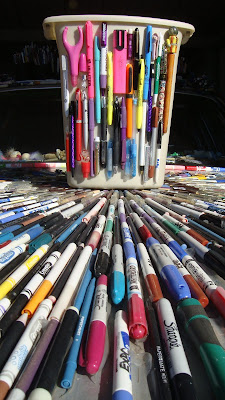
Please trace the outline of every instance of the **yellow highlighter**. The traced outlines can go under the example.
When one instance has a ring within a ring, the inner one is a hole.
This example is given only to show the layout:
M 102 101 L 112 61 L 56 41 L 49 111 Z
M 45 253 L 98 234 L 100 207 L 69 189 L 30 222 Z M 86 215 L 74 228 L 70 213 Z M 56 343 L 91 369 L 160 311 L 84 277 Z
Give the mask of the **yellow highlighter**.
M 143 99 L 143 91 L 144 83 L 145 67 L 145 63 L 143 58 L 141 58 L 139 62 L 139 66 L 138 85 L 138 97 L 137 102 L 136 119 L 137 129 L 140 130 L 142 125 L 143 111 L 143 103 L 142 105 Z
M 112 52 L 109 51 L 107 54 L 107 121 L 108 125 L 112 125 L 113 117 L 113 69 L 112 56 Z

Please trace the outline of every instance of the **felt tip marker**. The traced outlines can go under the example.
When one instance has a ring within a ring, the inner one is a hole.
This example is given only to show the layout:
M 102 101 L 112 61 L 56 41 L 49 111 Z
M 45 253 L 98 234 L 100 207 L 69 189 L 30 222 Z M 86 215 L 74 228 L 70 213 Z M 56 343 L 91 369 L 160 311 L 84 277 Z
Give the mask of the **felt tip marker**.
M 111 297 L 114 304 L 119 304 L 123 300 L 125 293 L 125 280 L 124 269 L 123 250 L 121 242 L 121 237 L 119 219 L 117 214 L 114 219 L 113 245 L 112 248 L 112 272 L 110 280 L 111 286 Z
M 151 301 L 154 302 L 158 301 L 159 299 L 163 297 L 163 296 L 159 281 L 151 262 L 148 252 L 138 233 L 136 228 L 131 218 L 127 216 L 127 220 L 129 225 L 131 229 L 131 232 L 133 236 L 136 243 L 137 253 L 140 264 L 145 281 L 149 296 Z
M 113 377 L 113 381 L 112 400 L 133 400 L 132 391 L 131 368 L 130 355 L 130 349 L 129 336 L 127 324 L 127 317 L 125 311 L 120 310 L 116 312 L 114 326 L 114 356 Z
M 178 399 L 187 400 L 197 400 L 192 378 L 190 370 L 184 350 L 175 318 L 170 302 L 166 298 L 162 298 L 156 303 L 156 307 L 160 329 L 166 354 L 168 358 L 169 373 L 172 383 L 174 390 L 174 398 Z
M 145 337 L 148 332 L 144 306 L 141 289 L 140 282 L 137 259 L 134 246 L 129 228 L 126 219 L 125 211 L 124 207 L 124 203 L 121 198 L 118 202 L 118 210 L 121 226 L 123 245 L 124 255 L 125 253 L 126 264 L 127 286 L 128 298 L 129 324 L 128 322 L 129 332 L 130 336 L 136 339 L 141 339 Z
M 98 372 L 103 357 L 104 351 L 106 330 L 107 318 L 107 304 L 108 300 L 107 289 L 107 275 L 101 275 L 98 279 L 96 284 L 96 288 L 94 297 L 94 301 L 90 323 L 87 341 L 85 359 L 86 357 L 86 370 L 88 374 L 92 375 Z

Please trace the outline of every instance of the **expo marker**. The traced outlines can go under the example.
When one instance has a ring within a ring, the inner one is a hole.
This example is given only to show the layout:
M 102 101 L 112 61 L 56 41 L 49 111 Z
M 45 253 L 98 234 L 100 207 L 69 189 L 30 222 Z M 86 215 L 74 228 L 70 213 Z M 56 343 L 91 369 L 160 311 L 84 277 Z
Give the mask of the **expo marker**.
M 45 255 L 49 248 L 49 246 L 47 245 L 43 245 L 38 249 L 16 270 L 0 285 L 0 299 L 1 299 L 11 290 L 12 290 L 15 285 L 27 274 L 28 274 L 29 270 L 33 268 L 38 261 Z
M 18 246 L 14 248 L 13 248 L 7 252 L 2 254 L 0 257 L 0 271 L 6 267 L 9 263 L 21 254 L 22 254 L 26 251 L 26 247 L 28 247 L 24 244 L 22 244 Z
M 130 359 L 130 347 L 128 330 L 127 323 L 127 317 L 125 312 L 121 310 L 118 310 L 115 315 L 114 330 L 114 352 L 113 375 L 113 379 L 112 400 L 133 400 L 132 391 L 132 387 Z
M 92 375 L 98 372 L 101 364 L 104 352 L 107 318 L 107 305 L 108 301 L 107 288 L 107 275 L 102 275 L 97 279 L 92 312 L 89 328 L 87 341 L 85 355 L 85 367 L 88 374 Z
M 96 278 L 92 278 L 92 279 L 87 289 L 85 296 L 80 313 L 79 319 L 74 336 L 73 340 L 66 363 L 63 378 L 61 382 L 61 386 L 66 389 L 69 389 L 72 385 L 73 380 L 75 372 L 77 368 L 77 360 L 81 342 L 83 334 L 88 317 L 89 312 L 95 288 Z
M 10 357 L 3 368 L 0 375 L 0 399 L 3 400 L 12 386 L 22 367 L 28 355 L 34 344 L 35 340 L 42 329 L 43 328 L 43 324 L 52 308 L 52 303 L 50 299 L 45 299 L 40 305 L 37 311 L 25 330 L 13 351 Z
M 144 338 L 147 334 L 147 324 L 141 290 L 138 268 L 137 260 L 134 246 L 126 219 L 125 211 L 124 207 L 124 203 L 121 198 L 118 202 L 118 211 L 121 224 L 122 237 L 123 241 L 123 247 L 126 260 L 127 287 L 128 295 L 128 303 L 129 321 L 128 325 L 129 329 L 129 334 L 135 339 L 139 339 Z
M 25 244 L 29 242 L 35 238 L 42 233 L 43 229 L 42 227 L 35 227 L 33 228 L 32 228 L 27 232 L 17 238 L 18 239 L 13 240 L 8 244 L 0 249 L 0 255 L 7 252 L 11 249 L 17 247 L 18 245 Z
M 158 278 L 153 267 L 147 250 L 146 247 L 142 241 L 132 220 L 130 217 L 127 217 L 127 221 L 129 225 L 135 242 L 136 242 L 137 252 L 142 271 L 145 281 L 149 296 L 151 301 L 154 302 L 158 300 L 163 297 L 162 291 L 159 283 Z
M 166 298 L 162 298 L 156 303 L 156 307 L 160 329 L 162 336 L 166 354 L 168 361 L 168 365 L 170 377 L 173 385 L 174 391 L 174 396 L 176 399 L 189 400 L 197 400 L 190 370 L 184 350 L 175 318 L 170 302 Z
M 125 293 L 125 282 L 124 267 L 123 254 L 123 250 L 121 242 L 121 236 L 119 220 L 118 215 L 115 215 L 114 222 L 113 238 L 112 255 L 112 272 L 110 280 L 111 286 L 111 297 L 114 303 L 115 304 L 119 304 L 124 297 Z

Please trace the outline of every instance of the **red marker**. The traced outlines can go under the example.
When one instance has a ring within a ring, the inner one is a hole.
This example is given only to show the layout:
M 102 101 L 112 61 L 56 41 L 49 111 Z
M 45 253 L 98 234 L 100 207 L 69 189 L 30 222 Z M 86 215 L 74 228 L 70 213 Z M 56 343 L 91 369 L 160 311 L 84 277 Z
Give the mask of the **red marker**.
M 108 300 L 107 289 L 107 275 L 101 275 L 97 281 L 91 318 L 86 348 L 86 353 L 85 357 L 86 361 L 86 371 L 91 375 L 97 373 L 100 367 L 102 360 L 104 352 L 107 317 L 107 304 Z
M 78 88 L 77 87 L 75 94 L 75 99 L 77 104 L 76 109 L 76 116 L 75 120 L 76 124 L 76 159 L 77 161 L 81 161 L 82 143 L 82 111 L 81 94 L 81 90 Z

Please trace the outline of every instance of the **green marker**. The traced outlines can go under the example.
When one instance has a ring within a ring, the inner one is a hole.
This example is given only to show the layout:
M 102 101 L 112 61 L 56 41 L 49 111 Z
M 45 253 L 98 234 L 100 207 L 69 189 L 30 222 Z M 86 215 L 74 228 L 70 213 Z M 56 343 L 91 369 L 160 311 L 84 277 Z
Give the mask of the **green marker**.
M 198 300 L 191 298 L 182 300 L 177 307 L 178 314 L 184 324 L 186 330 L 198 351 L 202 360 L 213 390 L 217 400 L 223 400 L 225 395 L 225 351 L 219 342 L 214 331 L 210 321 L 204 309 Z

